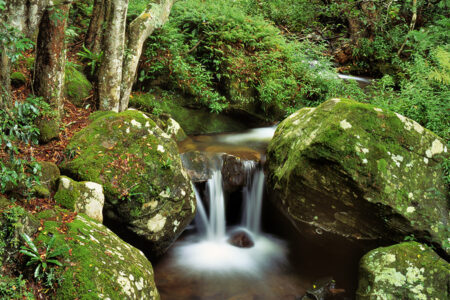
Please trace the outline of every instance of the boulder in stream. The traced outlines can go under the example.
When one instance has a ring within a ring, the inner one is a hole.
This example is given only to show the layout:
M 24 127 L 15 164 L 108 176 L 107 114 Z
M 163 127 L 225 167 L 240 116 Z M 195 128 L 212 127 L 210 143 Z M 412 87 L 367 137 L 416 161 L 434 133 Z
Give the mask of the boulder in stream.
M 132 239 L 152 255 L 161 255 L 179 235 L 195 216 L 196 202 L 189 176 L 183 168 L 175 141 L 142 112 L 134 110 L 119 113 L 111 112 L 99 112 L 94 114 L 90 125 L 75 135 L 66 149 L 73 157 L 62 163 L 62 172 L 77 180 L 96 182 L 103 186 L 106 200 L 104 210 L 105 223 L 125 237 Z
M 359 274 L 359 284 L 356 296 L 358 300 L 374 299 L 449 299 L 450 273 L 450 264 L 441 258 L 429 247 L 415 242 L 407 242 L 387 247 L 378 248 L 367 253 L 360 261 Z
M 241 248 L 250 248 L 254 246 L 254 242 L 252 237 L 251 236 L 247 231 L 243 230 L 239 230 L 235 232 L 234 232 L 228 240 L 228 243 L 234 246 Z
M 268 186 L 271 191 L 271 198 L 274 202 L 301 233 L 317 240 L 328 240 L 332 237 L 378 245 L 382 241 L 403 241 L 405 236 L 412 234 L 417 238 L 428 241 L 450 253 L 448 223 L 448 188 L 443 179 L 442 162 L 450 156 L 443 140 L 414 121 L 398 114 L 369 105 L 343 99 L 333 99 L 323 103 L 316 108 L 303 108 L 280 123 L 269 146 L 266 165 Z

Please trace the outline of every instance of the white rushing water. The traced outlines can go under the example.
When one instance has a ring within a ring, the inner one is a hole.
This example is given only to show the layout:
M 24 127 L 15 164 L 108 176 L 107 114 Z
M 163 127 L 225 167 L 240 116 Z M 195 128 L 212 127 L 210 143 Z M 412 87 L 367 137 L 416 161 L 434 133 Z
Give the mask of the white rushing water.
M 198 192 L 196 191 L 197 202 L 198 206 L 197 215 L 195 220 L 198 234 L 183 242 L 179 243 L 174 250 L 175 260 L 178 266 L 190 272 L 209 272 L 219 275 L 231 275 L 238 274 L 248 276 L 264 276 L 265 272 L 274 269 L 285 261 L 286 251 L 283 242 L 261 232 L 261 217 L 264 186 L 264 174 L 262 168 L 253 161 L 245 161 L 244 166 L 247 173 L 247 181 L 243 191 L 243 206 L 241 226 L 227 229 L 225 215 L 225 203 L 221 171 L 217 169 L 212 171 L 212 177 L 207 182 L 207 192 L 209 196 L 208 213 Z M 253 240 L 254 246 L 250 248 L 241 248 L 231 245 L 227 241 L 237 230 L 246 232 Z
M 272 138 L 276 129 L 276 126 L 270 126 L 272 127 L 267 127 L 251 129 L 245 132 L 236 134 L 224 134 L 219 136 L 219 141 L 230 144 L 244 144 L 248 142 L 269 142 Z

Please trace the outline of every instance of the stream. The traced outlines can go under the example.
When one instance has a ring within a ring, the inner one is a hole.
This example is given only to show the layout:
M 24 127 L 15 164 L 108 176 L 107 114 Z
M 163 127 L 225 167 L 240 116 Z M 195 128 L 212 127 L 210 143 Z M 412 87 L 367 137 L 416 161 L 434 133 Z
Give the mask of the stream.
M 183 299 L 313 299 L 301 297 L 325 277 L 325 285 L 337 282 L 340 289 L 346 293 L 340 296 L 351 295 L 356 288 L 356 265 L 354 253 L 336 245 L 336 249 L 325 249 L 317 245 L 304 246 L 307 241 L 303 242 L 265 197 L 265 176 L 263 170 L 266 148 L 276 129 L 276 126 L 253 129 L 239 133 L 197 136 L 192 136 L 178 144 L 185 168 L 192 168 L 189 153 L 201 153 L 207 157 L 208 179 L 194 184 L 197 203 L 197 213 L 194 221 L 172 247 L 170 251 L 155 264 L 155 280 L 162 300 Z M 222 170 L 224 164 L 223 153 L 237 157 L 245 179 L 238 191 L 225 191 Z M 347 297 L 334 298 L 331 299 L 352 299 Z

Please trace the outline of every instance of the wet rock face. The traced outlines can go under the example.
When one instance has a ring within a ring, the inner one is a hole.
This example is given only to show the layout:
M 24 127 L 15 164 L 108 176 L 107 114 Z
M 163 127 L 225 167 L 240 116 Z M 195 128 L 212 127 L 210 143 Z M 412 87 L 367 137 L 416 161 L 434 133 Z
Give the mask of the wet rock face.
M 204 182 L 211 178 L 212 175 L 211 170 L 214 165 L 221 165 L 221 170 L 223 182 L 223 187 L 224 191 L 229 193 L 237 191 L 243 187 L 244 187 L 251 174 L 250 172 L 249 166 L 251 162 L 240 158 L 236 156 L 224 153 L 222 154 L 218 154 L 214 157 L 210 154 L 198 151 L 190 151 L 183 154 L 183 162 L 189 175 L 194 182 Z M 251 161 L 256 165 L 258 162 Z
M 450 156 L 443 140 L 417 123 L 403 116 L 365 104 L 343 99 L 332 99 L 315 108 L 303 108 L 280 123 L 268 148 L 266 167 L 267 173 L 267 185 L 271 191 L 271 198 L 299 231 L 316 239 L 324 239 L 332 236 L 358 242 L 402 241 L 406 235 L 413 234 L 417 237 L 439 244 L 448 254 L 450 249 L 445 242 L 448 238 L 448 206 L 446 198 L 449 192 L 443 180 L 442 161 Z
M 431 249 L 427 246 L 414 242 L 408 242 L 388 247 L 378 248 L 366 254 L 360 261 L 358 288 L 356 295 L 359 300 L 373 299 L 449 299 L 449 295 L 448 286 L 450 286 L 450 264 L 441 258 Z
M 196 202 L 190 179 L 182 165 L 175 141 L 142 112 L 134 110 L 129 110 L 121 113 L 107 112 L 99 112 L 94 114 L 92 123 L 73 137 L 67 148 L 69 153 L 73 153 L 73 158 L 64 161 L 61 166 L 63 173 L 77 180 L 94 182 L 103 185 L 105 197 L 104 215 L 106 224 L 114 224 L 126 232 L 120 232 L 126 236 L 134 236 L 141 242 L 140 246 L 145 247 L 151 255 L 157 256 L 162 254 L 181 233 L 194 217 L 196 208 Z
M 236 232 L 228 239 L 228 243 L 234 246 L 241 248 L 250 248 L 254 246 L 254 242 L 252 238 L 246 231 L 242 230 Z

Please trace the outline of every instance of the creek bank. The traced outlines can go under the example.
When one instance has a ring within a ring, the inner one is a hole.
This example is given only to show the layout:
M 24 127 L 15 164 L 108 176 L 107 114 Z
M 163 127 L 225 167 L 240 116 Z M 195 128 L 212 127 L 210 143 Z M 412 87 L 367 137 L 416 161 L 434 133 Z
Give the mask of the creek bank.
M 61 164 L 62 173 L 81 181 L 91 181 L 102 185 L 105 193 L 104 217 L 106 224 L 111 224 L 120 229 L 123 236 L 134 236 L 140 239 L 149 255 L 158 257 L 168 248 L 194 217 L 196 208 L 195 198 L 189 177 L 181 163 L 176 143 L 171 137 L 172 133 L 165 132 L 151 119 L 140 111 L 129 110 L 121 113 L 107 112 L 98 112 L 91 115 L 92 123 L 73 137 L 66 150 L 72 157 Z
M 326 240 L 336 236 L 369 248 L 384 243 L 402 241 L 409 234 L 433 244 L 448 253 L 448 219 L 447 188 L 442 177 L 441 162 L 448 157 L 447 147 L 440 138 L 415 122 L 400 115 L 371 106 L 344 99 L 332 99 L 314 108 L 303 108 L 280 123 L 269 146 L 266 167 L 272 200 L 301 233 L 317 240 Z

